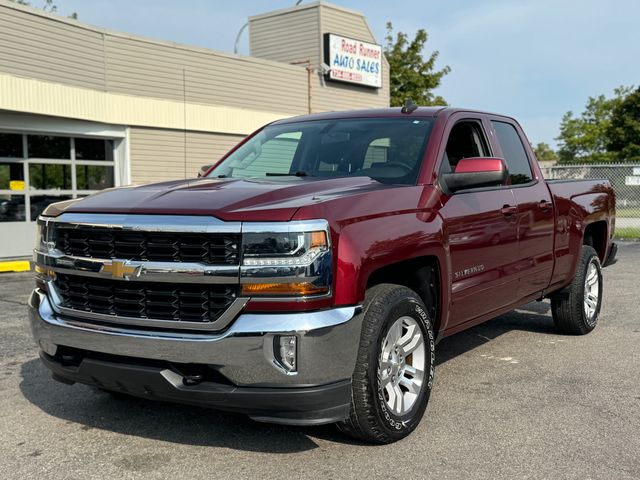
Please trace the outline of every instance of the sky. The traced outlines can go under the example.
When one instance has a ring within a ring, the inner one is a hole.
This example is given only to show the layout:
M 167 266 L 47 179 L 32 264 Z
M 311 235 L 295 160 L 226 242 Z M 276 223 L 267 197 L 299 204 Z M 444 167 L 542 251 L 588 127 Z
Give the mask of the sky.
M 439 51 L 438 66 L 450 65 L 451 73 L 445 77 L 437 91 L 450 105 L 491 111 L 513 116 L 521 122 L 532 143 L 546 142 L 554 146 L 562 116 L 566 111 L 581 112 L 589 96 L 611 95 L 615 87 L 622 85 L 640 85 L 640 0 L 406 0 L 332 0 L 336 4 L 364 12 L 379 44 L 384 42 L 386 21 L 391 21 L 396 31 L 406 32 L 412 38 L 416 30 L 422 28 L 430 35 L 424 52 Z M 232 1 L 206 0 L 55 0 L 59 14 L 78 13 L 80 21 L 108 29 L 232 53 L 236 34 L 249 16 L 295 5 L 295 0 L 236 0 Z M 248 35 L 245 29 L 238 53 L 248 55 Z M 33 6 L 39 6 L 45 0 L 32 0 Z

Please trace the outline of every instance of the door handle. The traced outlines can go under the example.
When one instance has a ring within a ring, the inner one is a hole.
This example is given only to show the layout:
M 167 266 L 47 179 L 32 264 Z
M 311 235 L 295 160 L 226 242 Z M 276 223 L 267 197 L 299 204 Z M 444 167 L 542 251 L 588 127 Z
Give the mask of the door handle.
M 539 209 L 543 211 L 548 211 L 551 207 L 552 204 L 546 200 L 541 200 L 538 205 Z
M 517 206 L 508 205 L 504 205 L 500 210 L 501 213 L 506 216 L 510 216 L 516 214 L 518 210 Z

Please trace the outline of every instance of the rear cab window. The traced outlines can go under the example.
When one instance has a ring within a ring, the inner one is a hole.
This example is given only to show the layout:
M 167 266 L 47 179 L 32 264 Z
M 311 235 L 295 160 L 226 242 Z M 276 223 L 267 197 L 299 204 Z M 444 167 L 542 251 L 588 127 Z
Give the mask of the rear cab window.
M 499 143 L 509 172 L 509 176 L 511 185 L 527 184 L 534 180 L 532 168 L 521 138 L 517 130 L 512 124 L 502 121 L 492 120 L 491 122 L 495 131 L 497 139 Z

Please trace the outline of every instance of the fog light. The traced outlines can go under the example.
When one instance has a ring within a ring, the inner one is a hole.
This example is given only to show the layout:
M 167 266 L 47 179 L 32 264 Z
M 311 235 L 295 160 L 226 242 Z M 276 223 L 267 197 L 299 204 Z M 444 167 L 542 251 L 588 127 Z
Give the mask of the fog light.
M 293 335 L 288 335 L 286 336 L 276 336 L 274 339 L 274 352 L 278 363 L 288 372 L 297 372 L 297 337 Z

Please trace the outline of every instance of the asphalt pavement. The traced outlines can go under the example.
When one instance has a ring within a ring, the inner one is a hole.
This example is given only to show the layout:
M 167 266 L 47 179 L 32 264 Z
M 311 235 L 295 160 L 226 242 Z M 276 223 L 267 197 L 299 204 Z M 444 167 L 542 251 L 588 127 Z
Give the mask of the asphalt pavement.
M 594 332 L 584 337 L 563 336 L 555 332 L 547 302 L 535 303 L 442 341 L 438 346 L 435 385 L 426 415 L 418 429 L 406 440 L 387 446 L 371 446 L 343 437 L 333 426 L 298 428 L 255 423 L 244 416 L 191 407 L 127 398 L 116 398 L 82 385 L 67 386 L 53 381 L 37 357 L 37 351 L 26 328 L 26 302 L 33 282 L 31 274 L 0 274 L 0 479 L 244 479 L 354 478 L 509 479 L 640 479 L 640 242 L 620 246 L 618 263 L 605 270 L 605 297 L 600 323 Z

